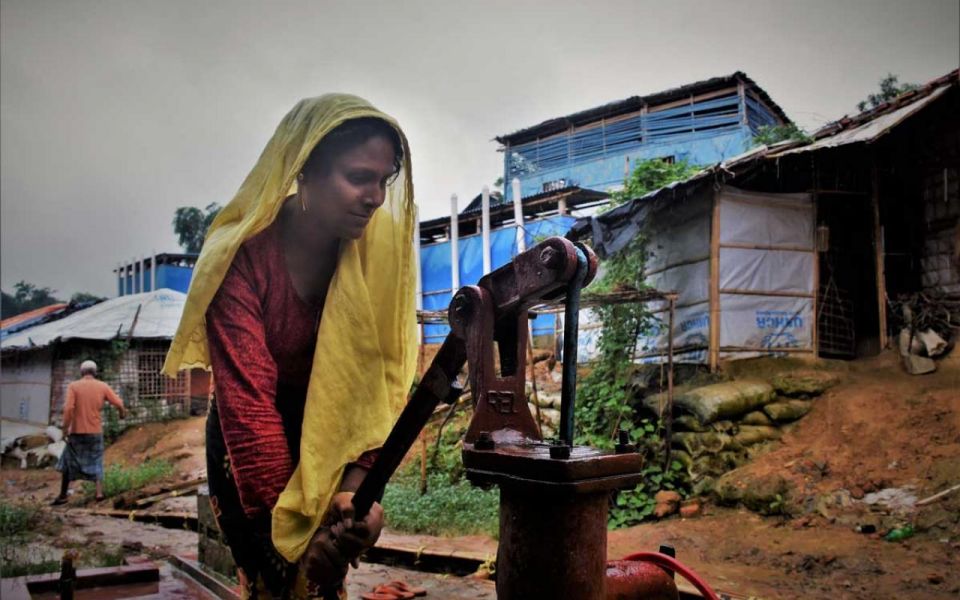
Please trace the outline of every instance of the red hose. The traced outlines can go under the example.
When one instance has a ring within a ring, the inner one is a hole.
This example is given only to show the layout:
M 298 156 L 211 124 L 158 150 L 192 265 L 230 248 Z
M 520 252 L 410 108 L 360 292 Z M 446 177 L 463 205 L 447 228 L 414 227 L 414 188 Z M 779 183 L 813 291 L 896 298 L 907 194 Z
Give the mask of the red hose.
M 637 552 L 624 557 L 623 560 L 632 561 L 640 561 L 652 563 L 662 568 L 676 572 L 680 574 L 686 579 L 708 600 L 720 600 L 716 594 L 697 574 L 674 558 L 664 554 L 656 552 Z

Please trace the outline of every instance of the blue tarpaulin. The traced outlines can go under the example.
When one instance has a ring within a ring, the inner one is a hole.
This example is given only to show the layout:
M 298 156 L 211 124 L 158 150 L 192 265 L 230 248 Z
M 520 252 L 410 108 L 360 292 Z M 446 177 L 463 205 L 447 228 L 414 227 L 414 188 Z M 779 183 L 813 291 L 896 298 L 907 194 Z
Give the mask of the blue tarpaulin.
M 452 297 L 451 246 L 450 241 L 446 241 L 421 247 L 421 270 L 424 311 L 441 311 L 446 310 Z M 460 286 L 476 284 L 483 274 L 482 236 L 478 234 L 460 238 L 458 243 Z M 524 223 L 525 240 L 528 248 L 546 237 L 565 234 L 576 220 L 572 216 L 554 216 Z M 510 226 L 491 231 L 490 239 L 491 251 L 491 264 L 494 269 L 509 262 L 516 253 L 516 226 Z M 555 316 L 543 314 L 532 322 L 534 335 L 552 334 L 554 330 Z M 447 325 L 425 325 L 425 342 L 430 343 L 441 343 L 449 331 Z

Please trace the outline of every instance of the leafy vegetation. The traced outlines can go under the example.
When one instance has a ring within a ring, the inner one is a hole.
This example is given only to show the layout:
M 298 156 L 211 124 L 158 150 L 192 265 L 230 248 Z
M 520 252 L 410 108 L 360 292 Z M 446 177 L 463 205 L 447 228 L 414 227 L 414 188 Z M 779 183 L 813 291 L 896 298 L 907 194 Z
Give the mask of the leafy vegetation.
M 402 479 L 387 486 L 382 503 L 384 507 L 388 526 L 401 531 L 434 535 L 463 535 L 484 534 L 495 536 L 498 529 L 499 492 L 495 489 L 485 490 L 474 487 L 466 479 L 451 483 L 446 473 L 436 473 L 428 476 L 428 492 L 421 496 L 417 481 Z
M 178 243 L 187 253 L 199 253 L 202 246 L 208 229 L 221 209 L 220 205 L 216 203 L 210 203 L 202 210 L 196 207 L 180 207 L 176 209 L 172 223 L 175 233 L 178 237 Z
M 105 496 L 115 496 L 136 489 L 140 488 L 169 476 L 173 473 L 173 465 L 165 460 L 148 461 L 132 467 L 125 467 L 115 463 L 106 468 L 104 472 L 103 489 Z M 89 482 L 84 482 L 84 490 L 87 495 L 92 496 L 94 492 L 94 485 Z
M 31 541 L 42 533 L 55 534 L 59 531 L 59 524 L 43 520 L 44 513 L 39 505 L 22 502 L 13 503 L 0 499 L 0 577 L 15 577 L 56 571 L 60 565 L 50 552 L 45 553 L 32 548 Z M 23 555 L 25 549 L 29 549 L 29 559 Z
M 0 537 L 5 539 L 31 531 L 39 520 L 40 510 L 38 506 L 26 504 L 16 504 L 5 501 L 0 501 Z
M 807 142 L 812 141 L 812 137 L 796 125 L 792 123 L 787 125 L 771 126 L 763 126 L 759 127 L 757 133 L 752 137 L 753 145 L 765 145 L 769 146 L 784 141 L 796 141 Z
M 39 287 L 34 284 L 22 280 L 14 285 L 14 293 L 0 292 L 0 316 L 5 319 L 36 309 L 64 302 L 56 296 L 56 290 L 49 287 Z M 106 299 L 86 292 L 77 292 L 70 299 L 69 304 L 76 305 L 97 302 Z
M 400 469 L 394 479 L 387 487 L 382 501 L 389 527 L 405 532 L 450 536 L 480 534 L 497 535 L 499 497 L 497 489 L 486 490 L 474 487 L 466 479 L 461 457 L 462 441 L 469 423 L 469 414 L 459 414 L 441 431 L 439 443 L 430 448 L 427 461 L 428 472 L 426 493 L 420 494 L 420 460 L 412 460 Z
M 673 490 L 683 493 L 686 487 L 685 476 L 681 462 L 673 461 L 666 471 L 658 464 L 648 464 L 643 471 L 643 480 L 635 489 L 618 493 L 610 510 L 608 528 L 613 529 L 634 525 L 651 516 L 656 504 L 654 497 L 659 490 Z
M 889 72 L 879 83 L 879 92 L 869 94 L 866 99 L 857 104 L 858 111 L 862 111 L 879 106 L 895 98 L 901 94 L 918 88 L 919 86 L 913 83 L 899 83 L 899 77 Z
M 576 416 L 578 428 L 577 443 L 608 449 L 614 447 L 617 430 L 627 431 L 634 442 L 647 449 L 650 459 L 644 473 L 644 481 L 633 490 L 620 493 L 612 507 L 610 524 L 614 527 L 627 526 L 640 521 L 652 513 L 654 494 L 661 489 L 679 489 L 683 487 L 681 469 L 672 467 L 665 473 L 655 455 L 658 444 L 659 431 L 656 424 L 637 417 L 638 401 L 631 392 L 630 380 L 635 368 L 634 361 L 638 336 L 656 326 L 656 321 L 643 303 L 602 305 L 596 309 L 602 327 L 598 347 L 598 356 L 590 373 L 579 383 Z M 643 275 L 647 258 L 646 238 L 642 233 L 615 255 L 608 257 L 603 264 L 604 274 L 592 289 L 602 292 L 646 289 Z M 622 191 L 613 196 L 613 204 L 617 205 L 693 175 L 698 169 L 684 162 L 670 163 L 659 160 L 637 162 Z

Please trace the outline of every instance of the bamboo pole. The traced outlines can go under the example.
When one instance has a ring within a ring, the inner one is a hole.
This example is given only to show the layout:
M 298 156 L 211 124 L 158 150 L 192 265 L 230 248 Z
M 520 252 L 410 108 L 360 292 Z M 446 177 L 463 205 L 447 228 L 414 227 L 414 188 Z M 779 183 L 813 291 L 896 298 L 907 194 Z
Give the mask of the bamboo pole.
M 529 367 L 529 373 L 532 389 L 532 396 L 535 408 L 537 428 L 541 439 L 543 438 L 542 423 L 541 408 L 539 402 L 535 367 L 532 346 L 532 329 L 528 322 L 527 355 L 527 360 Z
M 871 198 L 874 226 L 873 237 L 875 256 L 875 268 L 878 306 L 879 338 L 881 348 L 886 348 L 888 344 L 887 327 L 886 300 L 885 271 L 883 230 L 880 217 L 879 196 L 879 173 L 875 161 L 872 167 L 872 183 Z
M 427 492 L 427 470 L 426 466 L 427 460 L 427 445 L 425 427 L 419 432 L 420 450 L 420 494 L 424 496 Z M 423 364 L 425 360 L 425 324 L 421 321 L 419 326 L 421 342 L 419 346 L 419 350 L 417 368 L 418 377 L 421 377 L 423 373 Z
M 811 337 L 814 359 L 819 359 L 819 296 L 820 274 L 819 269 L 820 255 L 817 244 L 818 218 L 818 208 L 819 194 L 813 191 L 812 198 L 813 226 L 813 262 L 812 269 L 813 281 L 812 290 L 813 294 L 812 305 L 812 322 Z M 816 183 L 818 171 L 815 170 L 814 178 Z
M 713 199 L 713 205 L 711 225 L 711 237 L 710 242 L 711 246 L 710 259 L 710 312 L 709 335 L 709 366 L 711 372 L 716 372 L 719 364 L 720 326 L 720 295 L 719 278 L 720 256 L 720 195 L 715 193 Z

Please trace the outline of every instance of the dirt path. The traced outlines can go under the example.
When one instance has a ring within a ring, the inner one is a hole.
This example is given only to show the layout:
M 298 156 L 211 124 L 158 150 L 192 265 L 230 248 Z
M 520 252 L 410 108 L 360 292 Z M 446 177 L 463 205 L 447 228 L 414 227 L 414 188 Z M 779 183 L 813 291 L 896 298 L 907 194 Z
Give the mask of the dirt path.
M 813 410 L 785 435 L 780 445 L 732 474 L 745 485 L 780 476 L 791 486 L 788 501 L 789 517 L 764 517 L 742 510 L 707 505 L 705 516 L 687 520 L 672 518 L 610 533 L 609 556 L 614 558 L 669 542 L 681 558 L 718 588 L 763 598 L 960 598 L 960 492 L 920 509 L 899 511 L 879 504 L 865 504 L 868 493 L 893 487 L 921 498 L 960 483 L 960 352 L 954 351 L 931 376 L 911 377 L 900 369 L 895 355 L 887 353 L 873 359 L 829 366 L 842 374 L 842 382 L 814 401 Z M 176 480 L 203 475 L 203 417 L 146 426 L 130 431 L 107 450 L 106 461 L 131 465 L 158 457 L 177 465 Z M 45 509 L 62 522 L 61 532 L 51 545 L 96 540 L 153 555 L 196 552 L 196 534 L 127 521 Z M 378 565 L 364 565 L 355 579 L 352 595 L 396 574 L 436 590 L 434 597 L 494 598 L 490 584 L 439 576 L 411 574 Z M 0 471 L 0 493 L 6 500 L 44 502 L 55 495 L 59 476 L 55 471 Z M 881 532 L 905 522 L 915 526 L 915 536 L 898 544 L 854 531 L 857 524 L 873 525 Z M 194 498 L 175 498 L 157 508 L 189 511 Z M 75 494 L 70 506 L 81 507 L 83 499 Z

